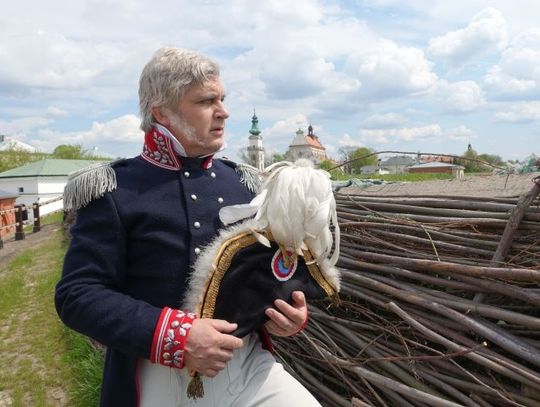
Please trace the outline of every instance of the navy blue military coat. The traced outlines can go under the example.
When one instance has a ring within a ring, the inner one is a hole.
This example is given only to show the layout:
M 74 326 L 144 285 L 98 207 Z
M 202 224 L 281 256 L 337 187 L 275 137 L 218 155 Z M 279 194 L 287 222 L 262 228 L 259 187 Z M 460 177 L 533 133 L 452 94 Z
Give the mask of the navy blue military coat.
M 136 373 L 137 358 L 149 358 L 155 328 L 163 307 L 180 308 L 190 268 L 202 246 L 209 243 L 222 225 L 218 217 L 218 210 L 223 206 L 249 202 L 253 194 L 241 183 L 232 163 L 215 159 L 210 169 L 201 168 L 201 159 L 182 159 L 182 168 L 175 170 L 161 168 L 146 161 L 139 156 L 114 165 L 118 187 L 78 210 L 76 224 L 71 228 L 72 240 L 65 259 L 62 277 L 56 288 L 55 302 L 58 313 L 66 325 L 98 341 L 107 347 L 101 399 L 101 406 L 133 406 L 137 404 Z

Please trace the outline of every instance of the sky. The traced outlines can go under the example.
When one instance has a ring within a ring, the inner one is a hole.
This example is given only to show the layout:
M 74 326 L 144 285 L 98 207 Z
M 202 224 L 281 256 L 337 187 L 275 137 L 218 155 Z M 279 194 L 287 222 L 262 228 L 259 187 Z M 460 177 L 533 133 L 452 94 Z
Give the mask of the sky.
M 330 156 L 338 161 L 344 148 L 367 147 L 377 151 L 417 151 L 429 153 L 462 154 L 470 143 L 478 153 L 495 154 L 506 160 L 523 159 L 533 153 L 540 154 L 540 2 L 533 0 L 352 0 L 348 1 L 286 0 L 249 1 L 245 0 L 155 0 L 151 2 L 140 0 L 29 0 L 22 2 L 2 2 L 0 18 L 0 132 L 50 153 L 59 144 L 81 144 L 87 149 L 119 157 L 135 156 L 141 152 L 143 135 L 139 127 L 138 104 L 138 80 L 142 68 L 160 46 L 175 46 L 196 50 L 218 60 L 227 95 L 225 102 L 230 114 L 226 127 L 227 147 L 221 154 L 238 160 L 240 148 L 246 147 L 254 108 L 258 117 L 263 143 L 269 153 L 284 153 L 299 128 L 305 131 L 310 123 Z

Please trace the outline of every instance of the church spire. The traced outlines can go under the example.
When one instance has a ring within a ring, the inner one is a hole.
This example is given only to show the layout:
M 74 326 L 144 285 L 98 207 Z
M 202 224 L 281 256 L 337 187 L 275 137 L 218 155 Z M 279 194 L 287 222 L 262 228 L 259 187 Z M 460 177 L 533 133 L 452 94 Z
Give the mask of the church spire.
M 250 134 L 254 136 L 259 136 L 261 132 L 258 128 L 258 119 L 256 115 L 255 109 L 254 108 L 254 113 L 252 117 L 252 126 L 250 130 L 249 131 Z
M 251 165 L 262 171 L 264 170 L 264 149 L 262 144 L 263 140 L 261 133 L 258 127 L 258 119 L 256 115 L 255 108 L 254 113 L 252 119 L 252 125 L 250 130 L 249 143 L 247 150 L 249 161 Z

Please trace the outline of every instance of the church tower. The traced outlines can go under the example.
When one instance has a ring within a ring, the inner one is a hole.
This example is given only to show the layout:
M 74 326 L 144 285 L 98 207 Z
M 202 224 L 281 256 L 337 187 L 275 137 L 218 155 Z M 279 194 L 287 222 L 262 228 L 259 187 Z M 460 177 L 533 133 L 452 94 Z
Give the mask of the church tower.
M 258 119 L 254 110 L 254 114 L 252 118 L 252 126 L 249 131 L 250 135 L 249 137 L 248 154 L 251 166 L 252 165 L 261 171 L 265 170 L 264 169 L 264 149 L 262 145 L 262 138 L 260 134 L 261 132 L 258 128 Z

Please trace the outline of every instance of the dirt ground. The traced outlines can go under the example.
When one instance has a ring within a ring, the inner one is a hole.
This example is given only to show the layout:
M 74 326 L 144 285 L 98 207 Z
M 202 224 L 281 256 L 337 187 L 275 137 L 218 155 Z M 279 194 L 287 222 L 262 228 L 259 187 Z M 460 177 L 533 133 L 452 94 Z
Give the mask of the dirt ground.
M 61 228 L 61 224 L 51 224 L 42 226 L 41 230 L 37 233 L 27 232 L 24 239 L 16 242 L 13 236 L 3 241 L 3 247 L 0 251 L 0 274 L 4 271 L 6 266 L 19 254 L 28 249 L 39 245 L 47 241 L 51 233 Z
M 32 265 L 25 269 L 24 289 L 22 295 L 24 307 L 31 309 L 38 309 L 38 311 L 25 315 L 20 308 L 20 304 L 15 305 L 13 310 L 3 316 L 0 322 L 0 345 L 2 358 L 4 362 L 4 369 L 6 363 L 15 367 L 23 369 L 22 363 L 31 363 L 36 374 L 52 374 L 47 371 L 48 365 L 39 352 L 34 354 L 34 350 L 25 338 L 28 334 L 28 326 L 35 326 L 35 322 L 30 318 L 35 314 L 52 312 L 52 303 L 45 307 L 40 304 L 34 304 L 35 298 L 40 298 L 37 292 L 39 284 L 38 277 L 43 275 L 44 271 L 50 269 L 51 259 L 46 256 L 40 255 L 33 260 Z M 4 246 L 0 251 L 0 277 L 8 271 L 8 266 L 14 259 L 27 250 L 36 250 L 40 254 L 41 246 L 51 241 L 51 237 L 61 228 L 62 224 L 51 224 L 43 226 L 39 232 L 35 233 L 29 232 L 25 234 L 25 240 L 15 241 L 13 236 L 3 242 Z M 57 385 L 47 389 L 46 400 L 46 406 L 65 406 L 67 398 L 65 390 L 61 386 Z M 0 407 L 8 407 L 19 404 L 14 400 L 12 388 L 0 390 Z M 23 405 L 37 405 L 32 402 L 32 397 L 26 392 L 23 399 Z M 7 349 L 12 343 L 20 343 L 18 355 Z
M 518 197 L 528 192 L 533 186 L 533 178 L 540 176 L 540 172 L 534 173 L 502 175 L 480 176 L 468 176 L 462 179 L 442 180 L 415 182 L 411 182 L 391 183 L 379 185 L 373 185 L 365 188 L 349 187 L 340 189 L 340 194 L 357 194 L 379 196 L 424 196 L 428 195 L 441 196 L 458 196 L 481 197 Z

